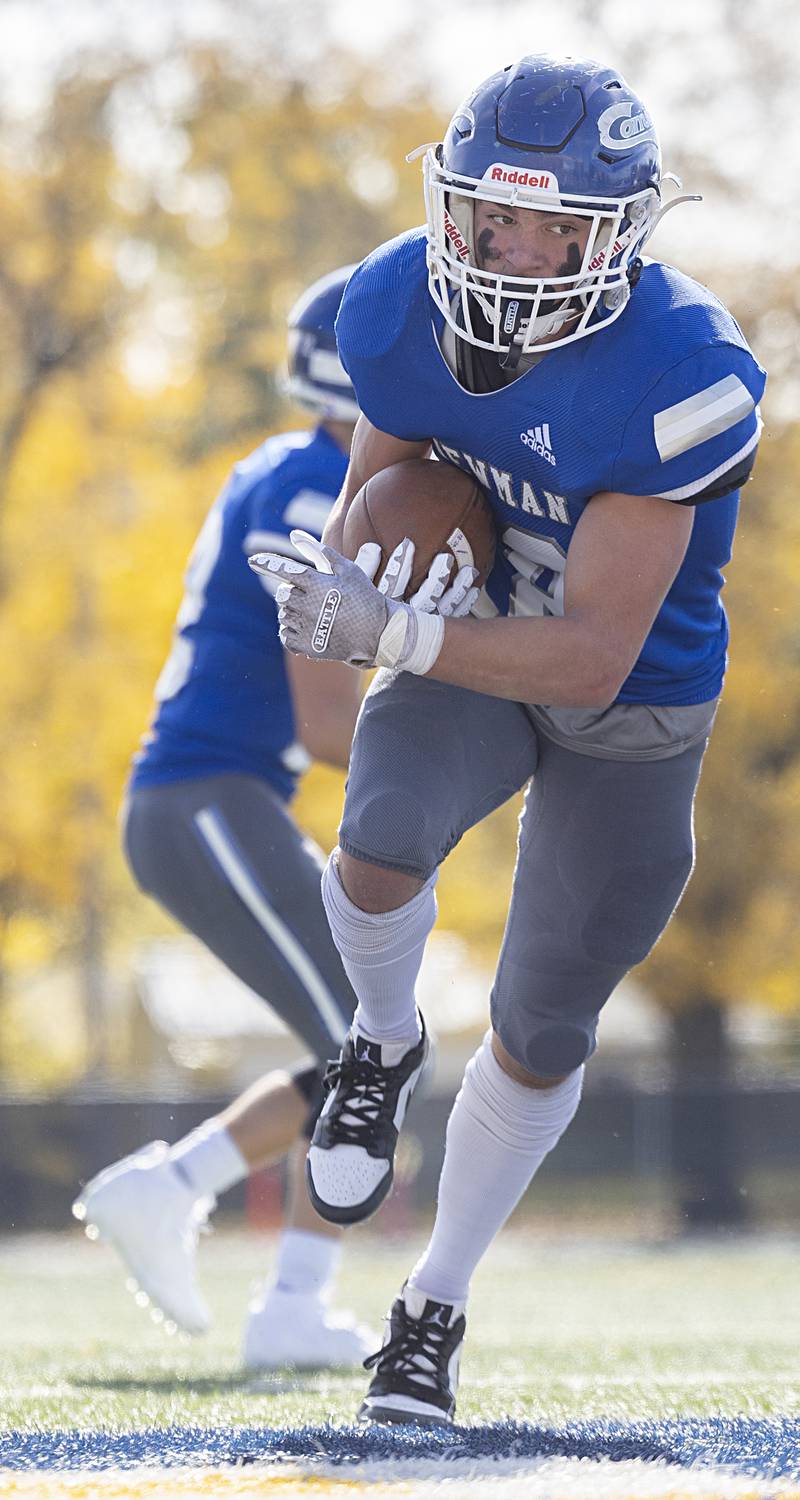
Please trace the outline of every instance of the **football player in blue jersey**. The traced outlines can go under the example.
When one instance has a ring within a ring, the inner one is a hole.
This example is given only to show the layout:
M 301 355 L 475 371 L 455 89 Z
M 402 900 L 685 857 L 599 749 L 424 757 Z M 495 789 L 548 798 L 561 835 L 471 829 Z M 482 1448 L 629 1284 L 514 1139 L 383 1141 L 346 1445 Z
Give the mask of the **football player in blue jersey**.
M 311 1054 L 291 1074 L 274 1072 L 175 1146 L 155 1142 L 94 1177 L 75 1204 L 75 1214 L 113 1243 L 141 1288 L 180 1328 L 198 1333 L 209 1321 L 194 1269 L 197 1232 L 217 1196 L 252 1171 L 295 1150 L 288 1220 L 279 1248 L 276 1276 L 249 1309 L 243 1359 L 250 1367 L 347 1365 L 361 1360 L 373 1342 L 366 1329 L 326 1308 L 326 1297 L 336 1268 L 340 1230 L 320 1220 L 309 1204 L 302 1173 L 307 1139 L 321 1100 L 321 1065 L 342 1044 L 356 1001 L 330 936 L 320 894 L 321 856 L 290 816 L 289 802 L 310 757 L 346 767 L 359 700 L 359 672 L 337 662 L 321 665 L 283 651 L 272 584 L 247 569 L 246 554 L 263 545 L 293 555 L 288 531 L 297 525 L 318 536 L 344 478 L 357 408 L 353 389 L 338 360 L 333 324 L 349 271 L 346 267 L 311 285 L 289 316 L 288 393 L 318 416 L 317 427 L 270 438 L 236 468 L 206 519 L 191 557 L 172 650 L 158 682 L 153 724 L 133 765 L 124 819 L 125 850 L 137 882 L 275 1009 Z
M 617 72 L 593 61 L 535 55 L 504 69 L 477 86 L 424 159 L 427 224 L 381 247 L 353 274 L 337 323 L 340 352 L 362 407 L 345 488 L 326 527 L 321 570 L 263 555 L 253 565 L 280 578 L 281 635 L 291 651 L 384 667 L 365 701 L 354 744 L 339 847 L 326 868 L 322 890 L 332 932 L 359 1004 L 312 1139 L 307 1166 L 313 1202 L 334 1223 L 354 1222 L 372 1212 L 391 1186 L 393 1146 L 427 1046 L 413 991 L 420 958 L 436 914 L 434 890 L 438 865 L 467 829 L 527 783 L 512 898 L 491 1000 L 491 1030 L 469 1064 L 450 1119 L 433 1236 L 394 1305 L 361 1414 L 365 1420 L 437 1423 L 452 1420 L 469 1282 L 476 1265 L 575 1114 L 601 1008 L 625 973 L 647 955 L 669 920 L 692 869 L 692 801 L 726 666 L 727 624 L 719 596 L 733 540 L 739 492 L 755 461 L 764 376 L 733 317 L 707 289 L 644 251 L 666 207 L 659 144 L 648 110 Z M 347 504 L 371 474 L 402 459 L 431 455 L 477 476 L 495 511 L 501 555 L 471 618 L 445 620 L 376 590 L 338 551 Z

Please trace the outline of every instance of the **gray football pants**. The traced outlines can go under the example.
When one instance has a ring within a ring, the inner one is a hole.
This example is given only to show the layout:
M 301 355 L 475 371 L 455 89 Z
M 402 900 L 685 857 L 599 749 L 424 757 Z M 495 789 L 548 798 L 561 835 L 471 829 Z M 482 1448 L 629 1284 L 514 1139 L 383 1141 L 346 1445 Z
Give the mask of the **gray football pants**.
M 491 1022 L 508 1052 L 528 1071 L 551 1078 L 574 1070 L 595 1050 L 597 1014 L 630 967 L 642 961 L 663 932 L 686 884 L 693 862 L 692 805 L 706 739 L 671 757 L 647 760 L 598 758 L 558 746 L 535 727 L 525 706 L 401 673 L 377 678 L 363 704 L 353 750 L 339 844 L 350 856 L 427 879 L 465 832 L 530 781 L 521 819 L 512 897 L 491 999 Z
M 282 799 L 260 778 L 235 774 L 147 786 L 131 792 L 123 816 L 124 849 L 138 885 L 208 947 L 236 975 L 265 1000 L 322 1064 L 338 1054 L 357 1002 L 331 938 L 321 898 L 322 854 L 297 826 Z

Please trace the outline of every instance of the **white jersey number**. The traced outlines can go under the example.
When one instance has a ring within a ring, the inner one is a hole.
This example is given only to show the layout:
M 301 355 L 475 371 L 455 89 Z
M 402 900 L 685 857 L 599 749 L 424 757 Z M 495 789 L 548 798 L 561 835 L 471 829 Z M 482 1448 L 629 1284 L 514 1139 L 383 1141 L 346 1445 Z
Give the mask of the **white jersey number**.
M 562 616 L 564 612 L 564 574 L 566 563 L 566 551 L 553 539 L 536 535 L 511 526 L 502 532 L 503 549 L 516 575 L 512 585 L 509 608 L 509 616 Z M 547 571 L 552 575 L 545 586 L 540 582 Z
M 221 506 L 215 504 L 209 513 L 192 549 L 185 575 L 185 591 L 176 619 L 172 648 L 156 684 L 155 695 L 157 701 L 162 702 L 176 695 L 188 681 L 194 658 L 194 643 L 181 632 L 200 618 L 206 602 L 205 590 L 219 556 L 222 541 L 223 515 Z

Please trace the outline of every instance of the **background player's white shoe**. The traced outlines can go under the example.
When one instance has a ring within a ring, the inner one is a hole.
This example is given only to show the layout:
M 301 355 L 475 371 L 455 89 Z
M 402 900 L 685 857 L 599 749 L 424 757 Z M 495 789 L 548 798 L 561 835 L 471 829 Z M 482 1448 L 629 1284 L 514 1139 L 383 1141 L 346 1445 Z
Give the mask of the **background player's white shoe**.
M 377 1342 L 374 1333 L 347 1314 L 333 1313 L 319 1296 L 286 1291 L 270 1284 L 250 1304 L 243 1345 L 243 1363 L 248 1369 L 261 1370 L 290 1366 L 313 1369 L 360 1366 Z
M 131 1290 L 144 1292 L 151 1302 L 181 1329 L 192 1334 L 204 1332 L 209 1326 L 210 1316 L 197 1284 L 195 1262 L 198 1235 L 215 1203 L 213 1199 L 200 1197 L 182 1178 L 169 1158 L 169 1148 L 165 1142 L 153 1142 L 100 1172 L 90 1180 L 72 1207 L 73 1215 L 84 1224 L 89 1238 L 100 1238 L 115 1247 L 137 1285 Z

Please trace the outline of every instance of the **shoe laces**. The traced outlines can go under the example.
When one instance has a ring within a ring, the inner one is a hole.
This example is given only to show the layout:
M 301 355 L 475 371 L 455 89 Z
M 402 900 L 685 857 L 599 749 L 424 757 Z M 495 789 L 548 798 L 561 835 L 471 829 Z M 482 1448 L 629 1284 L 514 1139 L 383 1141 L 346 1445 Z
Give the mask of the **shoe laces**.
M 337 1143 L 361 1145 L 366 1137 L 370 1140 L 387 1104 L 387 1092 L 392 1086 L 391 1070 L 365 1059 L 339 1060 L 329 1065 L 324 1077 L 324 1087 L 327 1094 L 334 1090 L 342 1090 L 334 1108 L 337 1125 Z
M 399 1320 L 400 1330 L 374 1354 L 363 1361 L 367 1370 L 376 1368 L 378 1373 L 413 1378 L 433 1388 L 440 1384 L 444 1345 L 452 1331 L 450 1325 L 444 1326 L 425 1319 L 412 1319 L 401 1305 L 392 1316 L 392 1323 Z

